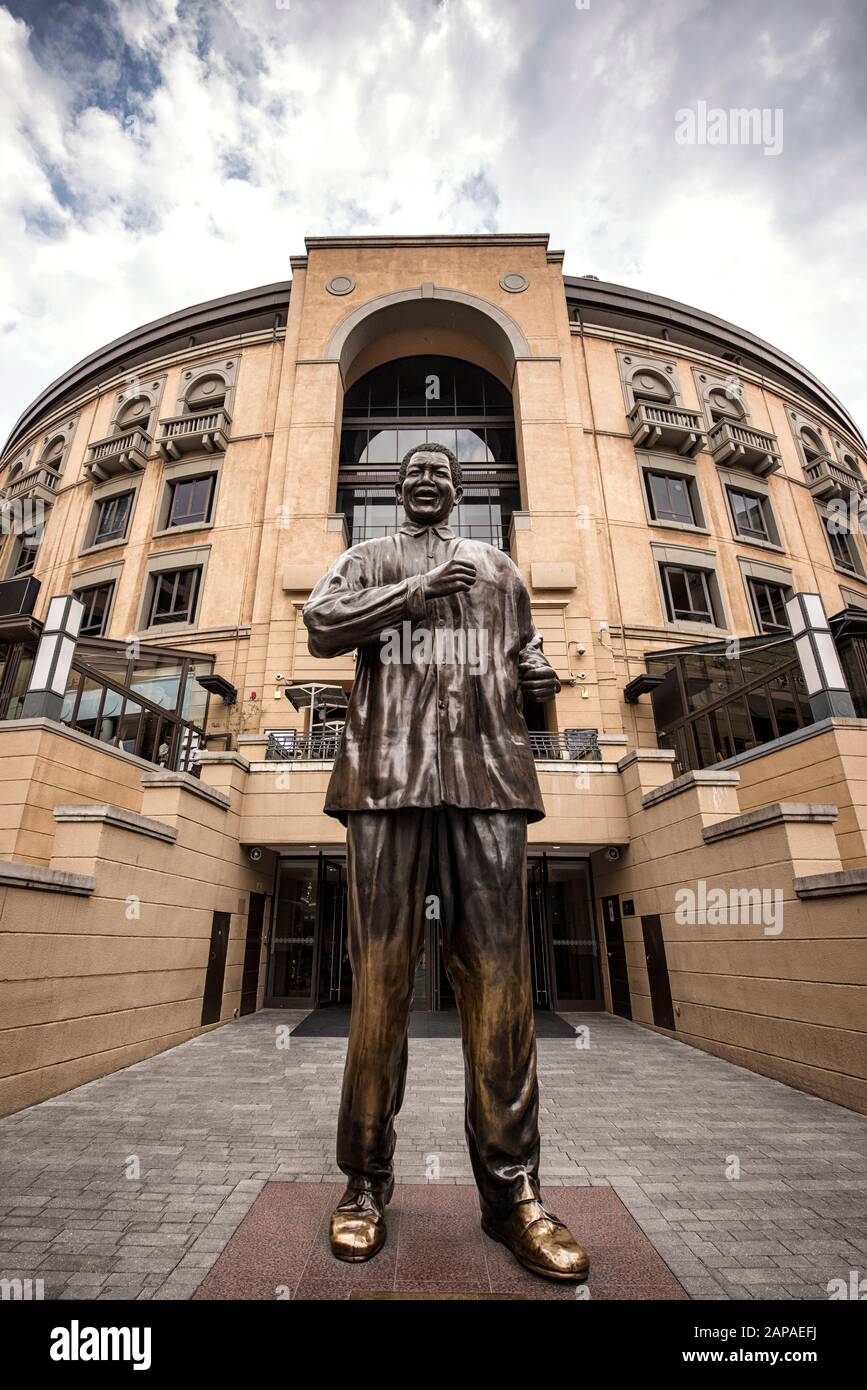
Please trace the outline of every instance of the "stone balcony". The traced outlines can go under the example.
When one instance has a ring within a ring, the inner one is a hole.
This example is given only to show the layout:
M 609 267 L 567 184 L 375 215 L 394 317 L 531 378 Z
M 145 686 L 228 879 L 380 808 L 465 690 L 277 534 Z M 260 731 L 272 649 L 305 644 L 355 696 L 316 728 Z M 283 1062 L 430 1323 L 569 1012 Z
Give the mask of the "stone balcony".
M 228 432 L 232 416 L 222 407 L 210 411 L 174 417 L 161 421 L 158 448 L 165 460 L 175 460 L 186 454 L 224 452 L 229 441 Z
M 714 424 L 709 432 L 709 448 L 716 464 L 748 468 L 758 476 L 763 477 L 778 470 L 781 465 L 776 436 L 772 433 L 728 419 L 723 419 Z
M 48 503 L 52 502 L 60 484 L 60 475 L 52 469 L 44 466 L 38 466 L 20 475 L 6 486 L 2 493 L 3 501 L 10 502 L 14 500 L 21 501 L 26 499 Z
M 95 483 L 103 482 L 115 476 L 143 471 L 152 450 L 153 442 L 151 435 L 142 429 L 136 428 L 95 442 L 90 445 L 84 467 L 85 476 Z
M 861 497 L 867 495 L 867 483 L 864 478 L 830 457 L 825 455 L 805 465 L 805 474 L 808 485 L 813 496 L 820 500 L 829 500 L 835 498 L 848 498 L 852 492 Z
M 704 446 L 706 437 L 703 426 L 703 418 L 699 412 L 669 405 L 659 405 L 641 401 L 634 405 L 628 416 L 630 431 L 635 446 L 645 449 L 666 449 L 691 458 Z

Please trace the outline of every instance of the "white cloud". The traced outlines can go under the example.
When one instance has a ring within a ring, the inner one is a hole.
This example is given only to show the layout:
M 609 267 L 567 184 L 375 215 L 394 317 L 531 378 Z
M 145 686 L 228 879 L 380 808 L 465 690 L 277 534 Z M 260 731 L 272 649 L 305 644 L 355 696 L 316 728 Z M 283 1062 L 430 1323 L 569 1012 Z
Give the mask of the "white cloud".
M 90 53 L 85 4 L 67 33 L 33 33 L 0 7 L 0 130 L 5 160 L 0 225 L 0 341 L 6 390 L 0 410 L 0 434 L 44 385 L 83 355 L 138 324 L 198 300 L 288 277 L 288 258 L 311 232 L 545 230 L 567 251 L 567 270 L 630 283 L 704 307 L 770 339 L 816 372 L 854 410 L 867 419 L 867 395 L 852 348 L 866 328 L 860 256 L 864 240 L 864 138 L 852 116 L 863 87 L 857 8 L 846 0 L 829 0 L 837 21 L 810 5 L 768 0 L 758 27 L 751 0 L 733 0 L 724 7 L 694 0 L 671 6 L 612 0 L 577 11 L 571 0 L 446 0 L 293 1 L 287 9 L 265 0 L 112 0 L 99 11 L 102 49 Z M 685 149 L 674 142 L 675 111 L 701 98 L 723 106 L 785 106 L 785 154 L 771 161 L 755 149 Z

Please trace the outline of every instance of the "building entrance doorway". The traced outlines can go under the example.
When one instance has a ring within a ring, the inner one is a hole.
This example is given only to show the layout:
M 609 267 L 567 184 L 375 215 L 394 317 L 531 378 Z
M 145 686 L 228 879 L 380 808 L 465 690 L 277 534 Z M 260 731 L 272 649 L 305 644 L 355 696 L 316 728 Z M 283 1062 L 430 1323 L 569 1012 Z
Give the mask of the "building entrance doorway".
M 311 1008 L 350 1004 L 352 995 L 352 979 L 348 947 L 345 857 L 336 854 L 281 858 L 278 864 L 265 1000 L 266 1007 Z M 603 1008 L 596 925 L 594 921 L 589 861 L 542 854 L 528 857 L 527 923 L 534 1005 L 543 1010 L 593 1010 Z M 423 952 L 417 967 L 412 1006 L 413 1010 L 436 1011 L 455 1008 L 454 990 L 446 968 L 441 921 L 426 921 Z

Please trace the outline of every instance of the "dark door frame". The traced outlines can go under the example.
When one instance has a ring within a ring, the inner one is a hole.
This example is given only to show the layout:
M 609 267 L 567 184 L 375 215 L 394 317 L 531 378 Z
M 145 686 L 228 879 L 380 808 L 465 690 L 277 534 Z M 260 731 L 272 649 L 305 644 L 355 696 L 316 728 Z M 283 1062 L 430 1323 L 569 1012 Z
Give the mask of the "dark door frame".
M 608 978 L 612 1012 L 631 1020 L 632 1016 L 631 993 L 629 982 L 628 969 L 619 895 L 607 895 L 600 899 L 602 911 L 603 937 L 608 965 Z M 612 955 L 616 952 L 622 956 L 623 978 L 625 985 L 625 998 L 622 990 L 615 991 L 611 965 Z
M 599 958 L 601 937 L 596 919 L 592 864 L 589 856 L 573 855 L 549 855 L 546 851 L 536 855 L 528 849 L 528 874 L 530 859 L 542 860 L 544 892 L 544 945 L 547 952 L 548 964 L 549 1008 L 555 1012 L 587 1012 L 604 1011 L 604 996 Z M 593 976 L 596 994 L 594 1000 L 561 998 L 558 989 L 551 929 L 548 909 L 548 897 L 549 891 L 548 862 L 579 862 L 587 865 L 587 918 L 596 946 L 592 959 Z
M 310 1009 L 317 1007 L 319 946 L 320 942 L 319 919 L 320 893 L 323 852 L 311 851 L 306 854 L 300 851 L 296 854 L 277 854 L 275 861 L 273 890 L 268 939 L 268 953 L 263 1008 Z M 273 948 L 273 937 L 278 924 L 277 917 L 279 905 L 280 863 L 287 860 L 300 861 L 310 861 L 315 858 L 317 862 L 316 875 L 317 907 L 314 934 L 310 992 L 306 995 L 274 995 L 272 987 L 276 958 Z

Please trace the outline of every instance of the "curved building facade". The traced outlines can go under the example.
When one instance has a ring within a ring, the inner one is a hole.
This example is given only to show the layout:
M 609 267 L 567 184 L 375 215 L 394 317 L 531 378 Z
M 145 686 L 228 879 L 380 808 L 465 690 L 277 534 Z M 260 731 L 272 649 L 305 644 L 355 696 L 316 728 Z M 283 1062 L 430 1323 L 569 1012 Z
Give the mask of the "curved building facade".
M 35 1066 L 13 1065 L 5 1108 L 28 1103 L 262 1004 L 299 1008 L 341 1006 L 352 992 L 344 941 L 343 830 L 321 807 L 354 675 L 352 658 L 311 658 L 300 611 L 312 587 L 345 546 L 400 526 L 393 484 L 405 449 L 424 440 L 448 443 L 461 461 L 465 485 L 455 529 L 505 549 L 523 573 L 562 691 L 552 706 L 524 709 L 548 815 L 531 829 L 529 927 L 539 1007 L 612 1010 L 795 1084 L 863 1108 L 863 1028 L 846 940 L 864 928 L 867 874 L 867 444 L 843 405 L 807 370 L 758 338 L 699 310 L 590 277 L 567 277 L 544 235 L 310 239 L 289 280 L 189 308 L 130 333 L 71 368 L 22 413 L 0 457 L 6 536 L 0 556 L 0 787 L 8 930 L 16 933 L 19 1026 L 43 1049 Z M 46 938 L 20 926 L 51 894 L 67 894 L 75 922 L 47 1014 L 33 972 Z M 453 1000 L 432 923 L 415 995 L 420 1008 L 448 1008 Z M 69 668 L 42 670 L 67 595 L 82 603 Z M 102 999 L 95 984 L 92 922 L 98 920 L 119 990 Z M 138 918 L 120 913 L 127 896 L 138 901 Z M 154 940 L 165 949 L 153 979 Z

